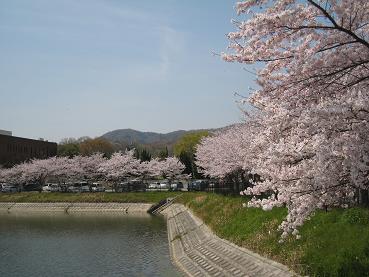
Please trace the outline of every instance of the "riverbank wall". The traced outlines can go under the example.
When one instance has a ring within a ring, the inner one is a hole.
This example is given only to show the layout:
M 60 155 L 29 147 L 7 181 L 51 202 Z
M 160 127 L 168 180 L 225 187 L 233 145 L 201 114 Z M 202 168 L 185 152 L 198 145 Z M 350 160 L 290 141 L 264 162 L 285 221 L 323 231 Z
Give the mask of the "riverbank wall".
M 0 212 L 13 213 L 18 213 L 39 212 L 43 213 L 54 212 L 75 213 L 96 212 L 109 212 L 130 214 L 137 213 L 146 213 L 150 208 L 153 204 L 141 203 L 66 203 L 16 203 L 6 202 L 8 203 L 0 203 Z

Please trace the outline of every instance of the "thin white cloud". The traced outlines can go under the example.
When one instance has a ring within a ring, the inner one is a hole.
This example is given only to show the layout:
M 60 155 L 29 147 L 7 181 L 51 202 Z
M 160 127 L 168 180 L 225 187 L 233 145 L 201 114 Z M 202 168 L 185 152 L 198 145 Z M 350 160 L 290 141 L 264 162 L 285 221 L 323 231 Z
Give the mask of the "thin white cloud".
M 160 61 L 159 70 L 160 74 L 163 78 L 167 78 L 169 74 L 175 65 L 181 58 L 184 54 L 185 48 L 185 38 L 183 33 L 179 32 L 168 26 L 161 26 L 157 29 L 159 30 L 160 43 L 160 47 L 159 51 Z

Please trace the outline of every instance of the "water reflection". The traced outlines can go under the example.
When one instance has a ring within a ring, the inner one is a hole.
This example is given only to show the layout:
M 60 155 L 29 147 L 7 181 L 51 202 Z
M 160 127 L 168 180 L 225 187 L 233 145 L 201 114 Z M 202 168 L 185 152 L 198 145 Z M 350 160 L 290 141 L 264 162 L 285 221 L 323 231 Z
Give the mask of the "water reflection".
M 81 215 L 53 214 L 12 214 L 0 214 L 0 276 L 150 276 L 180 276 L 170 262 L 166 226 L 163 218 L 144 214 L 135 216 L 112 214 L 85 214 Z

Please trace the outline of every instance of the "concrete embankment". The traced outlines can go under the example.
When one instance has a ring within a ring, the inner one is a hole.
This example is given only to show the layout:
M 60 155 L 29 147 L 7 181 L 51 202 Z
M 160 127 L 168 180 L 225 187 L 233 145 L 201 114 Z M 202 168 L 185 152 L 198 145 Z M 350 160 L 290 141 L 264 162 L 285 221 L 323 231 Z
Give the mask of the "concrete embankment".
M 259 255 L 220 238 L 213 234 L 209 228 L 198 218 L 191 213 L 187 208 L 180 204 L 173 204 L 161 212 L 167 217 L 168 234 L 172 259 L 175 264 L 188 276 L 261 276 L 265 277 L 272 276 L 297 276 L 292 272 L 286 266 L 260 256 Z
M 131 214 L 134 213 L 146 213 L 148 209 L 152 206 L 152 204 L 136 203 L 11 203 L 0 203 L 0 212 L 15 213 L 23 212 L 21 213 L 30 212 L 58 212 L 73 213 L 96 212 L 114 212 Z

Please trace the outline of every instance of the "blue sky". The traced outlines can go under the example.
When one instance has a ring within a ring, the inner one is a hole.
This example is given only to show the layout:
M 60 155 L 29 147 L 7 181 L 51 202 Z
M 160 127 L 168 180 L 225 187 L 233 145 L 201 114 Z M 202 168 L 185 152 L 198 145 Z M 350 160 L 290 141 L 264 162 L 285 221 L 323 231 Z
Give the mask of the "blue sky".
M 212 51 L 219 53 L 226 50 L 228 42 L 225 35 L 234 29 L 230 19 L 238 19 L 233 7 L 236 1 L 157 0 L 153 1 L 94 0 L 62 0 L 58 1 L 42 0 L 0 1 L 0 129 L 12 130 L 15 136 L 35 138 L 42 137 L 56 142 L 65 137 L 98 136 L 113 129 L 130 128 L 144 131 L 167 132 L 177 130 L 221 127 L 241 120 L 241 113 L 236 103 L 234 92 L 247 94 L 249 86 L 255 86 L 253 77 L 242 69 L 242 65 L 223 62 L 219 57 L 211 55 Z

